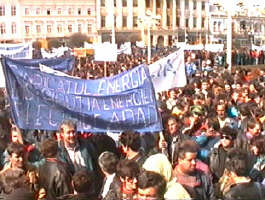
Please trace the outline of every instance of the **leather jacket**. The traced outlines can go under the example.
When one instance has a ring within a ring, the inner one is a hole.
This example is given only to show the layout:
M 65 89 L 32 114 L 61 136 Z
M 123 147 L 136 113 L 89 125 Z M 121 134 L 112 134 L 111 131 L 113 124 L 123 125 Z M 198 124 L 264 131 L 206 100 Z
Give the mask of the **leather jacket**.
M 190 192 L 192 189 L 192 193 L 196 194 L 196 200 L 216 200 L 215 193 L 214 195 L 214 190 L 211 178 L 206 174 L 203 172 L 199 170 L 196 170 L 194 175 L 196 178 L 197 181 L 198 179 L 201 184 L 200 186 L 197 186 L 193 188 L 188 188 L 183 185 L 186 190 L 191 194 Z
M 251 182 L 247 183 L 240 183 L 233 186 L 224 196 L 224 200 L 264 200 L 265 198 L 265 186 L 260 183 L 256 182 Z
M 78 141 L 78 150 L 80 150 L 82 158 L 84 159 L 85 166 L 89 171 L 93 171 L 97 177 L 96 182 L 92 187 L 94 187 L 93 191 L 97 194 L 99 193 L 102 185 L 103 179 L 104 178 L 102 174 L 99 166 L 97 161 L 98 157 L 98 152 L 95 146 L 90 140 L 86 139 L 81 139 L 81 137 Z M 58 156 L 59 158 L 62 162 L 66 163 L 67 167 L 71 174 L 72 175 L 74 174 L 76 170 L 74 164 L 70 158 L 70 157 L 63 143 L 60 143 L 59 148 Z
M 43 165 L 39 167 L 39 184 L 40 188 L 44 188 L 46 190 L 47 196 L 47 200 L 52 200 L 60 196 L 72 193 L 74 191 L 73 190 L 71 186 L 71 176 L 70 172 L 66 168 L 65 164 L 55 159 L 49 159 L 48 161 L 47 159 Z
M 90 171 L 93 171 L 97 169 L 98 168 L 97 161 L 98 155 L 96 150 L 94 146 L 90 141 L 82 139 L 81 139 L 79 140 L 78 141 L 78 147 L 84 160 L 86 168 Z M 59 158 L 60 160 L 68 165 L 69 169 L 72 174 L 73 175 L 75 171 L 75 168 L 73 163 L 63 143 L 61 142 L 59 145 Z
M 209 165 L 212 172 L 213 173 L 214 181 L 218 182 L 218 181 L 222 176 L 224 172 L 226 159 L 227 157 L 228 152 L 221 146 L 220 146 L 216 148 L 213 148 L 210 156 L 210 165 Z

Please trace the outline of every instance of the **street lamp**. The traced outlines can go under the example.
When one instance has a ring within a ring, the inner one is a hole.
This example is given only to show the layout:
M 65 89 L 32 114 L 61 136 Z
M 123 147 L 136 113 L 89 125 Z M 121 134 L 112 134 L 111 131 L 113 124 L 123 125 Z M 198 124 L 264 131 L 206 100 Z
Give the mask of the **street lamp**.
M 228 8 L 226 4 L 222 5 L 223 9 L 224 7 L 227 13 L 227 36 L 226 34 L 227 40 L 227 54 L 226 61 L 228 65 L 228 70 L 231 71 L 232 67 L 232 13 L 234 10 L 234 0 L 230 0 L 231 3 L 229 5 L 230 7 Z M 218 1 L 218 3 L 217 3 L 212 4 L 215 6 L 221 6 Z
M 148 62 L 150 65 L 151 59 L 151 30 L 150 30 L 152 25 L 157 25 L 157 22 L 158 24 L 160 19 L 161 19 L 160 15 L 153 15 L 150 10 L 148 10 L 143 17 L 139 17 L 138 20 L 141 23 L 146 27 L 147 27 L 147 52 Z
M 228 70 L 231 71 L 232 67 L 232 16 L 231 12 L 228 11 L 227 14 L 228 12 L 227 25 L 227 58 Z
M 115 44 L 116 40 L 115 42 L 115 18 L 114 5 L 114 1 L 113 4 L 111 6 L 111 11 L 110 9 L 112 20 L 112 25 L 110 26 L 112 26 L 111 43 L 114 44 Z

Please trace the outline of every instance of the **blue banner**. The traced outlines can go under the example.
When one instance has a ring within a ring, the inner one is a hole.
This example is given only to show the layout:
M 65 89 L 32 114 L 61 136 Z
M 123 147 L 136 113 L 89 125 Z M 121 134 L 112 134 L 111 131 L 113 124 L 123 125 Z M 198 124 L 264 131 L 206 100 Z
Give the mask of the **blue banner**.
M 21 67 L 21 66 L 34 69 L 39 69 L 39 64 L 41 64 L 52 68 L 59 71 L 68 72 L 72 71 L 75 65 L 75 60 L 74 56 L 70 56 L 70 57 L 59 58 L 43 59 L 24 59 L 16 60 L 5 57 L 5 63 L 9 66 L 15 65 L 16 66 Z
M 21 43 L 19 44 L 0 44 L 0 55 L 10 57 L 8 58 L 19 59 L 32 59 L 32 44 L 30 43 Z
M 63 119 L 73 119 L 77 121 L 79 131 L 96 132 L 133 130 L 141 132 L 158 131 L 162 130 L 161 118 L 157 109 L 155 96 L 151 79 L 149 72 L 146 66 L 142 65 L 116 76 L 112 77 L 95 80 L 85 80 L 66 77 L 60 77 L 22 66 L 12 65 L 8 65 L 7 59 L 3 59 L 3 67 L 7 82 L 7 90 L 9 95 L 13 119 L 20 128 L 27 129 L 56 130 Z

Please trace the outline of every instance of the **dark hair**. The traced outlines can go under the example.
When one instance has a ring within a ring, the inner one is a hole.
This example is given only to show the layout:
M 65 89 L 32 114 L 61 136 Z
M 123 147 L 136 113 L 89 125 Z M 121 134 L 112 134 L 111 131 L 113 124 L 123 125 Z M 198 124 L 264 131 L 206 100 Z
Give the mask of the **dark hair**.
M 181 120 L 179 119 L 180 118 L 174 115 L 170 115 L 167 119 L 167 123 L 170 121 L 168 120 L 172 120 L 177 121 L 175 122 L 179 125 L 181 125 Z
M 12 170 L 7 170 L 3 172 L 3 176 L 1 178 L 1 188 L 5 194 L 7 194 L 11 193 L 18 188 L 27 188 L 29 185 L 29 181 L 28 177 L 25 176 L 24 171 L 25 170 L 19 169 L 16 169 Z
M 7 151 L 10 156 L 12 153 L 16 153 L 17 155 L 22 156 L 25 154 L 25 146 L 23 144 L 17 143 L 10 143 L 7 148 Z
M 119 160 L 118 161 L 118 157 L 112 152 L 107 151 L 103 152 L 99 157 L 98 160 L 99 166 L 100 166 L 102 170 L 106 171 L 108 174 L 112 174 L 116 172 L 116 167 Z
M 264 155 L 265 155 L 265 145 L 264 147 L 265 142 L 265 138 L 262 134 L 261 136 L 255 137 L 251 140 L 251 145 L 256 146 L 258 148 L 259 152 L 259 154 Z
M 91 187 L 92 184 L 94 183 L 95 179 L 93 172 L 88 171 L 86 168 L 82 168 L 76 172 L 75 173 L 72 178 L 74 188 L 76 192 L 81 193 L 87 193 Z
M 29 189 L 23 188 L 19 188 L 17 189 L 16 189 L 9 195 L 4 199 L 7 200 L 34 200 L 35 198 L 35 193 L 30 191 Z
M 250 116 L 251 114 L 251 112 L 250 112 L 248 103 L 243 103 L 239 104 L 238 108 L 241 115 L 246 116 Z
M 140 135 L 137 133 L 130 131 L 126 131 L 121 134 L 120 139 L 121 144 L 130 148 L 134 151 L 138 152 L 141 146 L 141 144 Z
M 45 158 L 51 158 L 56 157 L 58 150 L 58 146 L 57 142 L 53 139 L 49 138 L 51 139 L 48 139 L 44 140 L 41 144 L 41 152 Z
M 163 176 L 155 172 L 143 170 L 143 172 L 139 175 L 138 180 L 138 187 L 141 189 L 145 189 L 150 187 L 155 188 L 155 189 L 157 196 L 163 199 L 164 194 L 166 191 L 166 181 Z
M 138 177 L 138 176 L 140 172 L 140 170 L 139 166 L 136 161 L 130 160 L 121 160 L 117 165 L 116 173 L 118 177 L 127 178 L 125 177 L 132 178 Z
M 220 131 L 221 134 L 224 135 L 231 136 L 231 137 L 233 140 L 236 139 L 238 133 L 236 129 L 234 128 L 229 127 L 231 126 L 224 126 Z
M 67 125 L 68 126 L 74 128 L 76 130 L 77 129 L 77 125 L 75 121 L 70 119 L 64 119 L 61 123 L 59 127 L 60 132 L 63 132 L 62 127 L 63 126 Z
M 240 149 L 237 148 L 233 148 L 228 154 L 227 159 L 225 165 L 226 169 L 227 169 L 230 171 L 234 172 L 239 176 L 247 176 L 247 161 L 248 157 L 246 152 Z
M 257 125 L 255 124 L 259 124 L 259 123 L 255 118 L 251 117 L 249 120 L 248 118 L 247 125 L 248 130 L 249 128 L 252 129 Z
M 199 147 L 195 141 L 189 139 L 184 141 L 180 144 L 177 157 L 177 159 L 181 158 L 179 159 L 183 159 L 185 158 L 185 154 L 188 153 L 197 153 L 199 149 Z
M 219 131 L 220 130 L 220 126 L 217 118 L 209 118 L 208 121 L 208 127 L 212 127 L 215 131 Z

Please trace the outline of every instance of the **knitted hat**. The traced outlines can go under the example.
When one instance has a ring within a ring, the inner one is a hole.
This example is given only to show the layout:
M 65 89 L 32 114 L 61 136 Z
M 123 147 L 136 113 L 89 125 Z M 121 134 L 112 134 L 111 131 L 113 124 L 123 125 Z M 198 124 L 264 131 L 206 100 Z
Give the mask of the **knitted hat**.
M 201 106 L 195 105 L 196 106 L 191 106 L 190 111 L 192 114 L 201 115 L 199 116 L 204 115 L 204 110 Z

